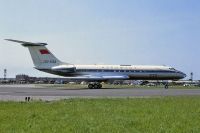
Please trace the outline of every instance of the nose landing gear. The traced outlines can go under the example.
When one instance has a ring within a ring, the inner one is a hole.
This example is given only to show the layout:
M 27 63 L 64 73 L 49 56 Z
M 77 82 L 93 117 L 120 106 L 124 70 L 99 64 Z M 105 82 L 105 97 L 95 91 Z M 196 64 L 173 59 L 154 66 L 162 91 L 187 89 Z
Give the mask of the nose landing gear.
M 102 88 L 102 84 L 98 83 L 89 83 L 88 86 L 89 89 L 101 89 Z

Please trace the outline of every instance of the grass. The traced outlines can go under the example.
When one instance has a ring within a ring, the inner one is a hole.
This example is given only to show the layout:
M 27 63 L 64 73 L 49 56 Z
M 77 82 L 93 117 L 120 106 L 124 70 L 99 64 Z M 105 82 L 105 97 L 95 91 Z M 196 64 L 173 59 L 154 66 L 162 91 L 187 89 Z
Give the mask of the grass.
M 163 85 L 153 86 L 149 86 L 133 85 L 117 85 L 107 84 L 103 84 L 103 89 L 109 88 L 110 89 L 119 89 L 124 88 L 137 89 L 135 88 L 139 89 L 137 88 L 146 89 L 163 89 L 164 87 Z M 56 88 L 65 89 L 88 89 L 87 85 L 73 84 L 37 84 L 34 86 L 49 88 L 53 88 L 54 90 L 56 86 Z M 194 86 L 186 86 L 186 87 L 179 85 L 171 85 L 170 84 L 169 89 L 200 89 L 200 87 Z
M 74 132 L 79 133 L 102 133 L 106 132 L 111 133 L 200 133 L 200 97 L 190 96 L 192 97 L 164 97 L 156 98 L 116 99 L 72 99 L 53 102 L 48 102 L 36 101 L 28 103 L 24 102 L 0 102 L 0 132 L 5 133 L 9 132 L 14 133 L 62 133 Z

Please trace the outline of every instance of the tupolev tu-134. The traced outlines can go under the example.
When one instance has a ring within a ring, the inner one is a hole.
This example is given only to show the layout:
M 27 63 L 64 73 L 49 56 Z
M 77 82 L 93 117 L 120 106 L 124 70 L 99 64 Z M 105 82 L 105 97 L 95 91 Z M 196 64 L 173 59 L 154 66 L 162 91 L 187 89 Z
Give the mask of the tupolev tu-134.
M 135 65 L 77 65 L 63 62 L 56 58 L 46 47 L 47 43 L 36 43 L 16 40 L 10 39 L 5 39 L 5 40 L 14 42 L 19 43 L 23 46 L 28 48 L 32 58 L 34 66 L 35 69 L 52 74 L 58 75 L 73 79 L 79 79 L 85 81 L 89 81 L 88 88 L 92 89 L 93 88 L 102 88 L 102 86 L 101 82 L 107 81 L 110 80 L 178 80 L 186 77 L 186 74 L 172 67 L 164 66 L 157 66 Z

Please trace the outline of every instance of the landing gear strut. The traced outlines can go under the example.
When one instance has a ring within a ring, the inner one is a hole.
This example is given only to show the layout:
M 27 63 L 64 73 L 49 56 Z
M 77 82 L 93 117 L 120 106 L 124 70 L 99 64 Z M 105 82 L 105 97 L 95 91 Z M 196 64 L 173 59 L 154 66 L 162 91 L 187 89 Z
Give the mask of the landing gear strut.
M 102 88 L 102 84 L 98 83 L 89 83 L 88 86 L 89 89 L 101 89 Z
M 169 86 L 167 82 L 165 85 L 165 89 L 168 89 Z

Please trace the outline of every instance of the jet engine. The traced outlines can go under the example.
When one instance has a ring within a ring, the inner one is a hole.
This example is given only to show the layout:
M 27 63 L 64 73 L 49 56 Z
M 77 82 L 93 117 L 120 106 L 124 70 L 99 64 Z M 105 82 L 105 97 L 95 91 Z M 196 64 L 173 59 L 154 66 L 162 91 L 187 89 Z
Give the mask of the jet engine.
M 76 72 L 76 67 L 73 65 L 60 65 L 58 66 L 52 67 L 52 70 L 58 72 L 67 73 L 71 73 Z

